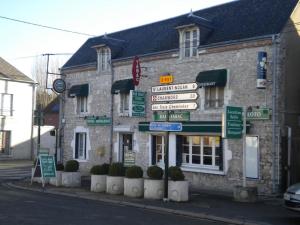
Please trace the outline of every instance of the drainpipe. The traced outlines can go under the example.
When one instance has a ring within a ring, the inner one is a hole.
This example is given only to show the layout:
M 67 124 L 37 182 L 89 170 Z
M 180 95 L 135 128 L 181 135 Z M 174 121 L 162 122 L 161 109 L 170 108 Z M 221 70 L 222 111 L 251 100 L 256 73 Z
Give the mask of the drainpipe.
M 111 164 L 113 160 L 113 133 L 114 117 L 114 109 L 113 111 L 114 103 L 114 96 L 111 92 L 111 102 L 110 100 L 111 105 L 110 112 L 111 116 L 110 137 L 110 148 L 109 163 Z M 111 63 L 111 86 L 112 86 L 114 79 L 114 68 L 112 62 Z
M 277 194 L 278 190 L 278 185 L 279 177 L 278 179 L 279 173 L 278 174 L 279 166 L 279 161 L 278 156 L 279 158 L 278 150 L 280 150 L 276 148 L 280 147 L 278 145 L 277 137 L 279 141 L 278 126 L 278 109 L 277 98 L 278 98 L 277 94 L 278 84 L 277 63 L 278 57 L 277 46 L 278 42 L 279 44 L 278 35 L 273 35 L 272 38 L 272 53 L 273 57 L 272 61 L 272 112 L 273 116 L 272 117 L 272 192 Z

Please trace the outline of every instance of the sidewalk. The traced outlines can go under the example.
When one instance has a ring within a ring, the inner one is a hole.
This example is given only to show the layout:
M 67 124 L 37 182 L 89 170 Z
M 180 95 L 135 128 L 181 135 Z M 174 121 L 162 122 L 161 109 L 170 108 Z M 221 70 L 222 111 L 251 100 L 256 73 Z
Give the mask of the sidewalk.
M 29 180 L 22 181 L 18 181 L 8 184 L 12 187 L 35 191 L 68 196 L 81 198 L 101 201 L 103 202 L 153 210 L 161 212 L 206 219 L 222 222 L 226 222 L 230 224 L 259 225 L 275 224 L 276 225 L 300 225 L 300 214 L 298 213 L 286 210 L 282 205 L 282 199 L 268 198 L 261 199 L 256 203 L 245 203 L 235 202 L 230 196 L 217 195 L 206 191 L 204 192 L 192 192 L 190 201 L 186 203 L 166 202 L 158 200 L 136 199 L 123 196 L 118 196 L 101 193 L 94 193 L 89 191 L 88 187 L 78 188 L 55 187 L 47 184 L 45 190 L 43 190 L 41 184 L 34 183 L 32 186 Z

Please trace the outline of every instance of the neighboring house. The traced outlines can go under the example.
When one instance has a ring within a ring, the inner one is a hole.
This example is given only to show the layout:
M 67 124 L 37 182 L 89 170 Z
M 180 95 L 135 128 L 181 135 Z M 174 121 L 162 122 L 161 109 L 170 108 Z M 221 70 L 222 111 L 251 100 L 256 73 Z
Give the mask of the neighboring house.
M 44 125 L 50 126 L 54 126 L 55 129 L 58 129 L 59 127 L 59 97 L 57 97 L 51 101 L 43 110 L 44 120 Z
M 35 89 L 35 82 L 0 57 L 0 127 L 0 159 L 31 159 L 33 156 L 33 143 L 32 139 L 33 135 L 33 116 Z
M 260 194 L 279 193 L 287 181 L 285 168 L 291 168 L 289 175 L 290 183 L 300 179 L 298 162 L 300 157 L 298 148 L 300 133 L 299 125 L 300 113 L 300 82 L 299 75 L 300 41 L 297 27 L 300 22 L 299 2 L 295 0 L 243 0 L 228 3 L 161 21 L 89 39 L 80 48 L 62 68 L 68 88 L 64 98 L 62 112 L 64 160 L 77 159 L 80 163 L 80 170 L 85 173 L 93 164 L 114 161 L 126 162 L 128 156 L 133 154 L 135 163 L 145 169 L 150 165 L 155 164 L 164 167 L 165 145 L 165 132 L 154 131 L 149 125 L 151 121 L 162 119 L 161 112 L 151 110 L 153 103 L 150 95 L 163 94 L 166 90 L 162 88 L 154 88 L 157 93 L 151 92 L 153 86 L 160 86 L 160 76 L 167 74 L 173 75 L 173 84 L 197 82 L 199 88 L 195 90 L 199 97 L 191 102 L 196 102 L 198 107 L 194 110 L 181 110 L 171 109 L 178 114 L 170 116 L 176 121 L 184 120 L 182 131 L 169 132 L 169 164 L 180 166 L 193 187 L 232 191 L 234 186 L 243 184 L 243 139 L 234 139 L 222 138 L 222 117 L 224 106 L 245 106 L 251 114 L 266 112 L 266 117 L 249 120 L 245 143 L 246 151 L 245 160 L 246 164 L 247 186 L 257 186 Z M 133 114 L 133 95 L 138 94 L 134 90 L 146 93 L 146 114 Z M 132 66 L 135 56 L 139 57 L 141 65 L 142 75 L 139 85 L 135 86 L 132 77 Z M 258 71 L 258 59 L 261 55 L 267 60 L 260 65 L 264 68 Z M 172 102 L 169 97 L 160 96 L 161 102 L 156 103 Z M 291 152 L 291 165 L 286 167 L 289 148 Z M 257 75 L 266 73 L 266 80 L 257 79 Z M 292 140 L 292 149 L 288 147 L 287 139 Z M 288 138 L 288 130 L 292 130 L 292 137 Z

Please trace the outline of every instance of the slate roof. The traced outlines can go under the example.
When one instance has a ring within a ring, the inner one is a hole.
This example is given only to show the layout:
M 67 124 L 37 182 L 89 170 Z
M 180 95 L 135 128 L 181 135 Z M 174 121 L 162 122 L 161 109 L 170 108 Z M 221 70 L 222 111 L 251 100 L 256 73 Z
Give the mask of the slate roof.
M 51 101 L 43 110 L 44 113 L 47 114 L 58 114 L 59 112 L 59 98 L 57 97 Z
M 88 39 L 70 59 L 63 67 L 63 69 L 91 64 L 95 64 L 97 60 L 96 52 L 93 46 L 105 44 L 112 48 L 112 59 L 119 59 L 141 55 L 165 51 L 178 49 L 179 45 L 178 32 L 175 28 L 182 25 L 193 23 L 197 24 L 200 28 L 200 45 L 207 45 L 268 35 L 280 33 L 290 16 L 298 1 L 299 0 L 239 0 L 193 12 L 194 17 L 189 17 L 189 13 L 180 16 L 149 24 L 101 36 Z
M 2 58 L 0 56 L 0 79 L 5 79 L 19 81 L 34 83 L 35 82 L 17 69 Z

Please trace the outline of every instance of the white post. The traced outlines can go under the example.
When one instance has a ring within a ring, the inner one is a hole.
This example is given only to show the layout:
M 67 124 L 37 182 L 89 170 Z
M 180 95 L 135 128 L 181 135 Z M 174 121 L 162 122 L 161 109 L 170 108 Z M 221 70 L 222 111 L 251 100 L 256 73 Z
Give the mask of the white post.
M 246 187 L 246 108 L 244 105 L 243 110 L 243 137 L 242 135 L 243 141 L 243 187 Z

